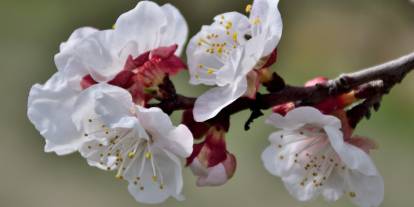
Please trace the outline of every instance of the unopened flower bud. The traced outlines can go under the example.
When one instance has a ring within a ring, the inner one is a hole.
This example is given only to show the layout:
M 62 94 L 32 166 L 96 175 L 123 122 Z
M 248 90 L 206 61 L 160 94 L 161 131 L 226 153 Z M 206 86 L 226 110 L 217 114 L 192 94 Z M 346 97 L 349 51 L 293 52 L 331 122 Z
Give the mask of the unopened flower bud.
M 187 164 L 191 169 L 195 176 L 198 176 L 197 185 L 200 186 L 217 186 L 222 185 L 228 181 L 234 174 L 236 167 L 236 160 L 234 155 L 228 152 L 226 148 L 225 137 L 226 130 L 219 126 L 214 126 L 209 129 L 203 142 L 198 144 L 195 144 L 193 148 L 194 149 L 192 154 L 187 160 Z

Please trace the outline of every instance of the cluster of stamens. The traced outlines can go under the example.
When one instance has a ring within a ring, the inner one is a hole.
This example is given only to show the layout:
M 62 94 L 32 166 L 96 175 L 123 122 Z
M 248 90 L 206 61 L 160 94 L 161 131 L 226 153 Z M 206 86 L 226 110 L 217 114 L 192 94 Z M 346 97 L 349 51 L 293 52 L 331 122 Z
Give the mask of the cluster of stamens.
M 294 156 L 292 159 L 294 164 L 306 171 L 305 176 L 298 183 L 302 188 L 310 184 L 315 188 L 322 187 L 334 170 L 341 170 L 343 171 L 347 169 L 334 150 L 330 147 L 328 147 L 329 141 L 322 129 L 306 126 L 299 131 L 297 131 L 279 135 L 280 141 L 279 143 L 275 143 L 278 150 L 282 150 L 287 144 L 300 144 L 300 147 L 296 148 L 296 152 L 289 151 L 289 156 Z M 286 140 L 286 135 L 300 135 L 298 139 L 290 140 Z M 349 192 L 348 194 L 351 198 L 356 196 L 356 192 Z M 278 159 L 283 160 L 287 158 L 283 155 L 279 155 Z
M 142 182 L 144 170 L 146 166 L 146 162 L 149 162 L 152 172 L 152 177 L 150 178 L 154 184 L 158 184 L 160 190 L 163 190 L 165 186 L 161 172 L 157 165 L 156 161 L 154 158 L 151 148 L 153 141 L 151 137 L 148 139 L 135 137 L 131 135 L 130 130 L 124 130 L 110 129 L 104 124 L 98 124 L 99 128 L 91 132 L 84 133 L 85 137 L 96 138 L 97 142 L 94 142 L 86 147 L 91 152 L 97 153 L 99 164 L 108 171 L 117 169 L 116 178 L 122 180 L 125 178 L 125 174 L 130 170 L 133 165 L 141 159 L 141 164 L 139 167 L 139 174 L 131 182 L 142 191 L 145 189 Z M 89 119 L 86 121 L 96 129 L 97 124 L 94 124 L 95 120 Z

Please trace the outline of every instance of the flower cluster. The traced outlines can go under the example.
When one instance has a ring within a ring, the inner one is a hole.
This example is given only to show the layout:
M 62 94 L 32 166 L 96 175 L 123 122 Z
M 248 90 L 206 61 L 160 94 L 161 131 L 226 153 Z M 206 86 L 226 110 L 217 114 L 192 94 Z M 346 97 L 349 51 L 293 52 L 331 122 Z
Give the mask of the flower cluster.
M 79 151 L 91 166 L 110 171 L 116 170 L 116 178 L 128 180 L 128 189 L 137 201 L 147 203 L 159 203 L 171 196 L 183 200 L 181 193 L 183 184 L 181 172 L 181 162 L 179 158 L 187 158 L 192 152 L 193 138 L 191 133 L 185 125 L 174 127 L 168 115 L 158 108 L 147 108 L 147 104 L 155 95 L 145 91 L 158 87 L 166 76 L 175 74 L 186 67 L 179 57 L 186 41 L 188 30 L 185 20 L 176 8 L 168 4 L 161 6 L 151 2 L 145 1 L 139 3 L 136 8 L 120 16 L 112 29 L 102 31 L 88 27 L 78 29 L 72 34 L 67 42 L 61 44 L 59 53 L 54 57 L 58 71 L 43 85 L 34 85 L 30 92 L 28 103 L 28 117 L 44 137 L 46 141 L 45 151 L 63 155 Z
M 60 45 L 60 51 L 55 57 L 57 72 L 43 85 L 35 84 L 30 91 L 28 102 L 28 118 L 45 139 L 45 151 L 63 155 L 79 152 L 89 165 L 107 171 L 113 171 L 117 179 L 127 181 L 130 194 L 139 202 L 153 204 L 161 203 L 170 197 L 183 200 L 182 162 L 186 159 L 186 164 L 197 178 L 197 186 L 220 186 L 229 181 L 235 173 L 237 164 L 236 156 L 228 151 L 225 136 L 230 126 L 230 114 L 223 110 L 239 99 L 254 100 L 259 99 L 258 91 L 262 85 L 268 86 L 277 82 L 269 67 L 276 63 L 278 46 L 282 33 L 282 20 L 278 8 L 279 0 L 254 0 L 253 4 L 246 7 L 247 16 L 236 11 L 217 15 L 211 25 L 205 26 L 189 41 L 186 52 L 188 66 L 180 57 L 187 39 L 188 29 L 184 18 L 174 6 L 167 4 L 161 6 L 149 1 L 142 1 L 133 9 L 121 15 L 112 29 L 102 30 L 86 27 L 75 30 L 68 40 Z M 336 201 L 345 194 L 357 205 L 363 207 L 377 207 L 382 202 L 384 194 L 384 183 L 369 155 L 370 150 L 375 149 L 377 145 L 369 139 L 353 135 L 354 128 L 350 125 L 348 109 L 353 104 L 359 102 L 355 90 L 321 100 L 316 103 L 297 102 L 287 102 L 273 107 L 273 113 L 266 122 L 281 130 L 271 134 L 269 138 L 270 144 L 262 154 L 263 165 L 270 173 L 281 178 L 290 194 L 300 201 L 309 201 L 321 195 L 328 201 Z M 177 95 L 169 78 L 186 69 L 190 72 L 190 84 L 204 84 L 213 87 L 196 99 L 194 104 L 184 110 L 182 124 L 174 126 L 168 114 L 172 111 L 163 111 L 162 107 L 154 107 L 153 101 L 177 101 Z M 328 79 L 320 77 L 307 82 L 305 87 L 323 86 L 328 83 Z

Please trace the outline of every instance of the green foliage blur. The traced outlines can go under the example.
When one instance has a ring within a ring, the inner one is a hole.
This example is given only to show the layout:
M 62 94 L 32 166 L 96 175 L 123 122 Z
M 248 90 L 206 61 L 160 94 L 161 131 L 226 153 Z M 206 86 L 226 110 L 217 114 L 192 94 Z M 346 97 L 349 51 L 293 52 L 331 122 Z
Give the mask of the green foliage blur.
M 133 8 L 137 2 L 132 0 L 36 0 L 0 0 L 0 142 L 0 207 L 63 207 L 146 206 L 137 203 L 127 191 L 127 183 L 114 179 L 113 174 L 90 167 L 78 154 L 62 157 L 43 152 L 44 141 L 28 120 L 26 114 L 29 88 L 36 83 L 44 83 L 56 70 L 52 57 L 57 53 L 60 42 L 65 41 L 74 29 L 83 26 L 93 26 L 101 29 L 110 28 L 120 14 Z M 333 78 L 343 72 L 349 72 L 380 63 L 414 51 L 414 5 L 407 0 L 311 0 L 281 0 L 280 8 L 284 22 L 284 33 L 279 49 L 279 61 L 273 66 L 289 83 L 299 85 L 318 74 Z M 261 151 L 268 145 L 267 137 L 273 128 L 264 124 L 264 118 L 256 120 L 248 132 L 243 131 L 243 123 L 249 115 L 245 112 L 234 116 L 232 120 L 231 131 L 227 136 L 229 150 L 237 156 L 238 168 L 235 177 L 225 186 L 214 188 L 197 188 L 189 169 L 184 169 L 185 183 L 184 190 L 187 200 L 181 203 L 172 199 L 160 206 L 256 206 L 303 206 L 310 207 L 331 206 L 344 207 L 353 205 L 345 198 L 334 204 L 326 203 L 321 199 L 305 204 L 298 202 L 288 195 L 279 179 L 268 174 L 262 166 L 260 158 Z M 357 130 L 358 134 L 374 138 L 380 146 L 372 155 L 385 180 L 386 190 L 384 206 L 411 206 L 414 201 L 412 194 L 414 167 L 414 115 L 414 73 L 410 75 L 384 99 L 381 110 L 373 115 L 371 120 L 362 122 Z M 243 11 L 249 0 L 169 0 L 180 9 L 188 21 L 193 36 L 203 24 L 210 24 L 214 15 L 228 11 Z M 183 73 L 174 79 L 180 92 L 186 95 L 199 95 L 206 88 L 187 85 L 188 75 Z M 178 124 L 180 115 L 176 113 L 173 120 Z M 162 4 L 168 1 L 155 1 Z

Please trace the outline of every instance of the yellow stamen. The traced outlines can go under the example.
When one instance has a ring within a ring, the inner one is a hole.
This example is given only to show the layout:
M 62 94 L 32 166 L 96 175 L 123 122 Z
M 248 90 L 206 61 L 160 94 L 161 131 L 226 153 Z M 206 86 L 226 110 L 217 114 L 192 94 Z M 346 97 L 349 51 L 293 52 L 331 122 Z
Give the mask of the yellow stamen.
M 214 69 L 210 68 L 207 70 L 207 74 L 210 75 L 212 75 L 214 73 Z
M 135 156 L 135 152 L 129 152 L 128 155 L 129 158 L 131 159 Z
M 250 4 L 248 4 L 245 9 L 246 13 L 250 13 L 252 9 L 252 5 Z
M 233 40 L 234 42 L 238 42 L 238 34 L 239 33 L 235 32 L 233 34 Z
M 253 22 L 254 25 L 259 25 L 261 22 L 260 18 L 258 17 L 254 19 Z
M 150 159 L 152 158 L 152 153 L 150 152 L 146 152 L 145 154 L 145 158 Z

